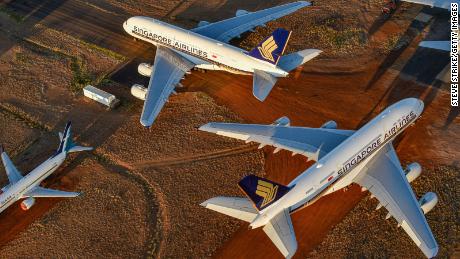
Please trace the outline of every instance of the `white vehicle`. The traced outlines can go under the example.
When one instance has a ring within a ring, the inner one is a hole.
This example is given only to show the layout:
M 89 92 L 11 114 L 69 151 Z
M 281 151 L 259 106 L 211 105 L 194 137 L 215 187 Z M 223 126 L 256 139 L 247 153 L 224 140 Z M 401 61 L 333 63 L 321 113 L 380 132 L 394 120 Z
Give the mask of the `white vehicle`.
M 413 3 L 430 6 L 431 7 L 435 7 L 445 9 L 449 11 L 451 10 L 451 3 L 457 3 L 457 6 L 460 2 L 457 0 L 403 0 L 401 1 Z M 419 46 L 428 48 L 437 49 L 445 51 L 450 51 L 450 41 L 422 41 L 419 45 Z
M 154 44 L 157 48 L 154 66 L 143 63 L 138 66 L 138 73 L 151 78 L 147 89 L 136 86 L 131 92 L 137 97 L 145 100 L 140 122 L 147 127 L 151 126 L 170 95 L 183 77 L 187 73 L 194 67 L 207 70 L 222 70 L 238 74 L 253 74 L 253 95 L 261 101 L 265 100 L 279 77 L 286 77 L 290 71 L 319 55 L 320 50 L 309 49 L 283 56 L 291 32 L 279 28 L 250 52 L 241 49 L 228 44 L 230 40 L 256 27 L 289 14 L 303 7 L 309 6 L 310 2 L 300 1 L 255 12 L 249 12 L 242 10 L 238 10 L 235 17 L 214 23 L 200 22 L 197 28 L 190 30 L 183 29 L 148 17 L 131 17 L 123 25 L 125 31 L 134 37 Z
M 58 149 L 53 156 L 41 164 L 29 173 L 24 176 L 19 172 L 3 149 L 1 151 L 1 157 L 9 180 L 9 184 L 1 189 L 0 194 L 0 213 L 17 201 L 24 198 L 20 205 L 23 210 L 29 210 L 35 203 L 35 198 L 48 197 L 75 197 L 79 195 L 79 193 L 62 191 L 44 188 L 39 186 L 41 182 L 55 171 L 65 160 L 67 153 L 91 150 L 93 148 L 89 147 L 76 146 L 71 139 L 71 124 L 69 121 L 65 128 L 64 133 L 60 133 L 60 144 Z
M 261 146 L 272 145 L 278 150 L 283 149 L 291 151 L 295 154 L 301 154 L 317 162 L 286 186 L 252 175 L 247 176 L 239 182 L 239 186 L 248 198 L 234 197 L 214 197 L 200 204 L 209 209 L 249 222 L 251 228 L 261 227 L 284 256 L 289 258 L 293 256 L 297 248 L 297 243 L 290 217 L 291 213 L 310 205 L 321 197 L 341 189 L 353 183 L 361 185 L 364 190 L 368 190 L 381 202 L 377 208 L 384 207 L 389 211 L 387 218 L 393 216 L 399 224 L 427 257 L 434 257 L 438 251 L 438 246 L 424 215 L 437 204 L 437 196 L 433 193 L 427 193 L 418 201 L 409 183 L 421 174 L 421 166 L 417 163 L 413 163 L 403 170 L 392 144 L 395 137 L 412 124 L 422 113 L 424 106 L 423 101 L 413 98 L 409 98 L 392 105 L 386 109 L 379 115 L 357 131 L 336 129 L 337 124 L 333 121 L 329 121 L 319 128 L 293 127 L 289 126 L 289 119 L 284 117 L 271 125 L 259 125 L 224 123 L 211 123 L 201 126 L 201 130 L 250 142 L 258 142 Z

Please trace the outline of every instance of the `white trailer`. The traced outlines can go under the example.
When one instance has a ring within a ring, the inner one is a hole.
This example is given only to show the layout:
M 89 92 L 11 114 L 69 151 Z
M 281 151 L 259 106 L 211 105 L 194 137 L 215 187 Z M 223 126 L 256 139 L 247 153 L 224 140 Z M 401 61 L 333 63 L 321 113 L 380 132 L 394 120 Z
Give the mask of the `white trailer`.
M 106 92 L 93 86 L 89 85 L 87 85 L 87 86 L 83 88 L 84 95 L 89 98 L 94 100 L 110 108 L 114 108 L 119 104 L 119 100 L 112 94 Z

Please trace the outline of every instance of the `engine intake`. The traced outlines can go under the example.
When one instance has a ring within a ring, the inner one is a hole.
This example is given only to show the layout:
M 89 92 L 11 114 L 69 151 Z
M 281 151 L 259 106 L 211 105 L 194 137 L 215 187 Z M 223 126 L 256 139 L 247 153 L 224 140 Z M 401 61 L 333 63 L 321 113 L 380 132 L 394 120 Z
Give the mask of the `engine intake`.
M 144 76 L 149 77 L 151 76 L 152 70 L 152 65 L 147 63 L 141 63 L 140 65 L 139 63 L 138 69 L 138 73 Z
M 26 211 L 30 209 L 35 203 L 35 199 L 32 197 L 30 197 L 26 199 L 21 202 L 20 206 L 22 210 Z
M 416 162 L 410 163 L 412 164 L 407 165 L 405 172 L 406 172 L 406 177 L 409 183 L 410 183 L 420 176 L 421 174 L 422 169 L 420 164 Z
M 335 121 L 331 120 L 332 121 L 329 121 L 323 124 L 320 128 L 331 129 L 337 129 L 337 123 Z
M 280 118 L 275 121 L 274 121 L 272 125 L 279 126 L 290 126 L 290 119 L 288 117 L 284 116 Z
M 135 84 L 131 87 L 131 94 L 135 97 L 142 100 L 145 100 L 147 91 L 147 87 L 146 89 L 143 85 Z
M 438 202 L 438 198 L 436 194 L 432 192 L 429 192 L 422 196 L 422 197 L 419 201 L 420 207 L 424 213 L 425 214 L 431 211 L 435 206 Z

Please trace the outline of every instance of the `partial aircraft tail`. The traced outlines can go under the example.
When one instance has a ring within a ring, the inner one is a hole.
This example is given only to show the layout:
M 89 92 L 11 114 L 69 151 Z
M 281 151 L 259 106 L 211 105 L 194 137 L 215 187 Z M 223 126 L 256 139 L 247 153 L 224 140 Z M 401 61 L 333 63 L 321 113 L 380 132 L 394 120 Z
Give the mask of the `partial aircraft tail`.
M 265 39 L 256 47 L 247 54 L 253 57 L 270 63 L 276 65 L 284 52 L 290 37 L 291 32 L 284 29 L 278 28 L 270 36 Z
M 317 49 L 307 49 L 298 52 L 292 53 L 288 55 L 282 56 L 279 61 L 278 66 L 279 67 L 284 70 L 284 71 L 289 72 L 298 67 L 309 61 L 319 55 L 322 51 Z
M 274 203 L 287 193 L 291 189 L 288 187 L 263 178 L 253 175 L 248 175 L 241 180 L 238 184 L 241 189 L 248 197 L 253 203 L 256 208 L 260 211 Z
M 88 147 L 78 146 L 72 141 L 71 132 L 71 122 L 69 121 L 66 125 L 63 133 L 59 133 L 60 140 L 60 144 L 58 149 L 55 154 L 59 154 L 62 152 L 70 153 L 74 152 L 87 151 L 94 149 L 92 147 Z

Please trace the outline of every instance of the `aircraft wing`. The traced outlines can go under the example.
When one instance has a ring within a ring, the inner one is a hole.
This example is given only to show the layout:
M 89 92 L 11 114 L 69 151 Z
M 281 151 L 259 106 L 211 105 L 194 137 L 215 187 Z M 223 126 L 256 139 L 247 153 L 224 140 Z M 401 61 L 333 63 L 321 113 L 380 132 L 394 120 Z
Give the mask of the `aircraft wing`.
M 179 82 L 187 71 L 194 67 L 193 63 L 173 51 L 161 46 L 158 46 L 156 54 L 155 61 L 152 71 L 140 121 L 143 126 L 150 127 L 158 115 L 170 95 L 174 90 L 175 87 Z
M 451 52 L 450 51 L 451 49 L 450 42 L 448 41 L 422 41 L 419 45 L 419 46 L 429 48 L 442 50 Z
M 228 43 L 231 39 L 236 37 L 247 31 L 251 30 L 256 27 L 294 12 L 299 9 L 310 5 L 310 3 L 305 1 L 299 1 L 292 3 L 286 4 L 266 9 L 254 12 L 237 11 L 237 16 L 232 18 L 209 24 L 198 27 L 192 30 L 193 31 L 204 36 Z
M 297 243 L 294 230 L 292 224 L 289 212 L 286 208 L 285 210 L 281 212 L 270 220 L 270 222 L 263 227 L 263 231 L 265 232 L 275 245 L 286 258 L 291 258 L 295 253 L 297 249 Z
M 431 7 L 436 7 L 445 9 L 450 10 L 450 6 L 451 2 L 453 2 L 460 3 L 457 1 L 453 0 L 401 0 L 403 1 L 413 3 L 430 6 Z
M 8 153 L 2 151 L 1 156 L 3 164 L 4 164 L 5 170 L 10 183 L 11 184 L 13 184 L 17 182 L 21 179 L 23 178 L 22 174 L 19 172 L 7 154 Z
M 209 132 L 228 137 L 239 139 L 248 142 L 255 142 L 260 143 L 262 147 L 266 145 L 270 145 L 280 149 L 288 150 L 294 153 L 303 155 L 312 160 L 318 161 L 323 156 L 329 152 L 354 133 L 354 131 L 333 129 L 297 127 L 273 125 L 241 124 L 233 123 L 209 123 L 200 127 L 200 130 Z
M 80 193 L 76 192 L 69 192 L 51 189 L 44 188 L 39 186 L 37 186 L 30 191 L 24 194 L 22 198 L 32 197 L 36 198 L 47 197 L 65 197 L 63 198 L 72 197 L 76 197 L 80 195 Z
M 434 257 L 438 251 L 438 246 L 412 189 L 403 171 L 393 146 L 390 143 L 381 149 L 355 178 L 353 181 L 368 189 L 398 222 L 414 242 L 428 258 Z

